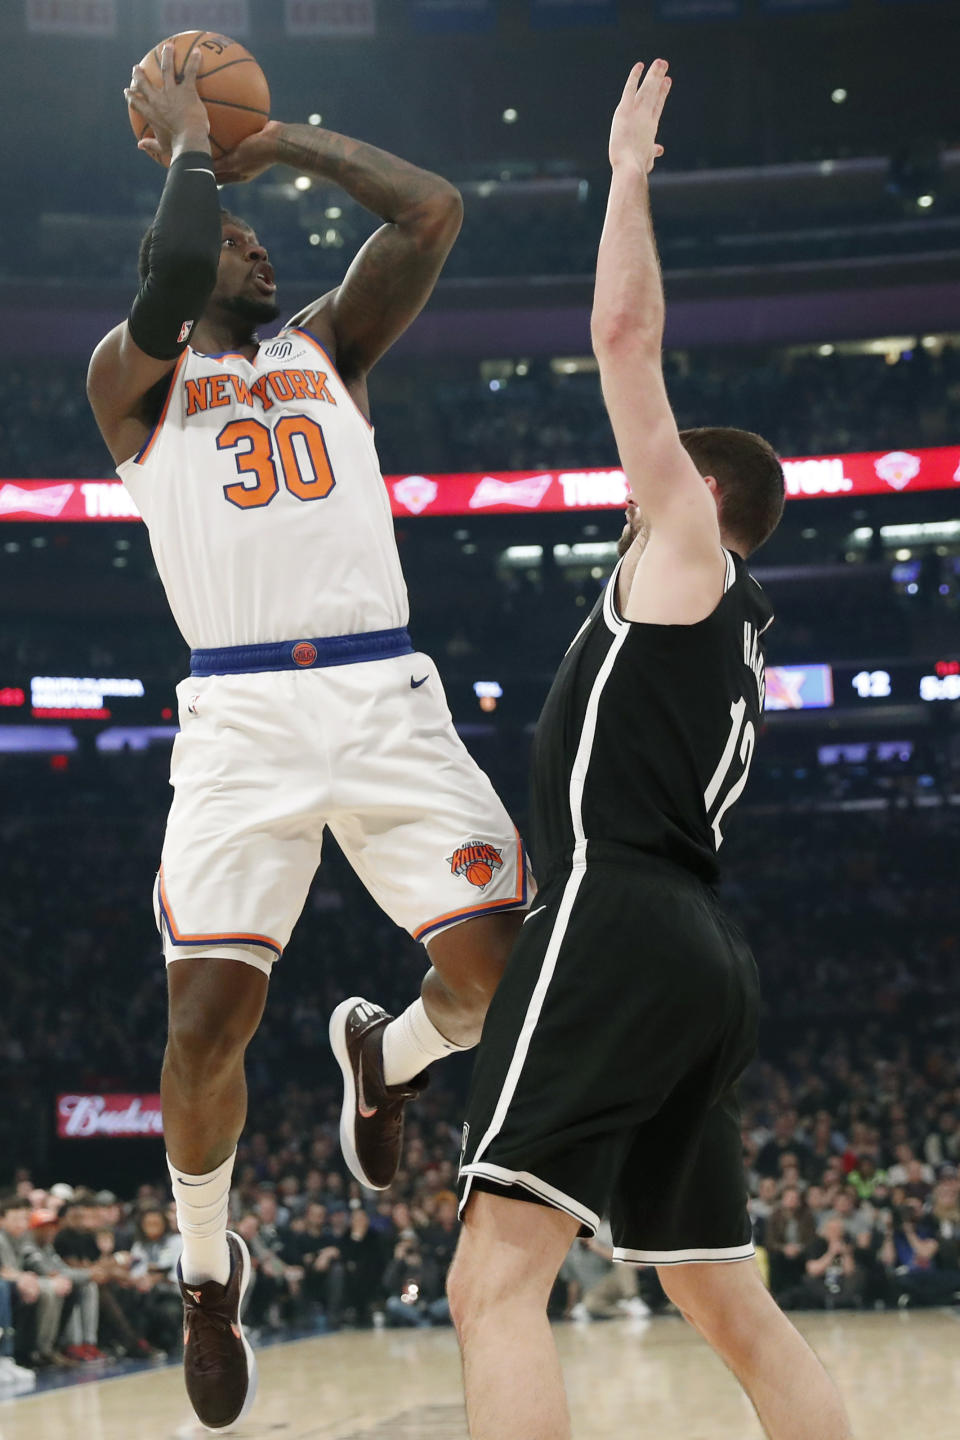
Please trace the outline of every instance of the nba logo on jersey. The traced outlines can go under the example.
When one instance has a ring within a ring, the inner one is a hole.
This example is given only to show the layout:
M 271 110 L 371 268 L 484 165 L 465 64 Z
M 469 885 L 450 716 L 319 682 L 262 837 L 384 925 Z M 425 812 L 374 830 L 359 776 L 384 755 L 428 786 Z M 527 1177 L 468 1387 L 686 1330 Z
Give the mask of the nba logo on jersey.
M 496 872 L 502 868 L 502 851 L 486 842 L 470 841 L 457 848 L 452 856 L 446 858 L 453 873 L 467 879 L 469 883 L 482 890 L 489 884 Z
M 177 341 L 178 345 L 186 342 L 193 328 L 194 324 L 194 320 L 187 320 L 182 325 L 179 332 Z

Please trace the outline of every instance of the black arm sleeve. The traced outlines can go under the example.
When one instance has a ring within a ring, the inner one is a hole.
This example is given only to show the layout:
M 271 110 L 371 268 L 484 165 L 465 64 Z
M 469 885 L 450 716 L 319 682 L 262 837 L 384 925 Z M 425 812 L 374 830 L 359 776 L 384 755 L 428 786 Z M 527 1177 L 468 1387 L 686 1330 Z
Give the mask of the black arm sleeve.
M 199 317 L 216 282 L 221 240 L 220 202 L 210 156 L 201 151 L 182 153 L 171 165 L 151 232 L 149 252 L 149 271 L 132 306 L 128 322 L 131 336 L 139 348 L 152 357 L 160 360 L 175 359 L 185 347 L 191 326 Z

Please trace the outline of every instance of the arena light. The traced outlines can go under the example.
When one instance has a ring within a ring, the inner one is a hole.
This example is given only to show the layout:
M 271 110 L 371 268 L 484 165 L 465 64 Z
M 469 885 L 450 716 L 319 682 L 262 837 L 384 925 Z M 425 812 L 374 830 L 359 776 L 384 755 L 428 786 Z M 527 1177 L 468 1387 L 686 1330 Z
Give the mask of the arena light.
M 342 208 L 338 205 L 332 205 L 327 207 L 324 213 L 326 218 L 332 220 L 337 220 L 341 218 L 343 213 Z
M 842 87 L 836 87 L 831 93 L 831 99 L 833 103 L 839 105 L 845 103 L 848 97 L 848 93 L 846 89 Z
M 918 196 L 916 202 L 918 207 L 922 209 L 929 209 L 935 204 L 935 196 L 930 193 L 925 193 Z
M 300 192 L 305 192 L 311 189 L 312 185 L 312 181 L 310 177 L 305 175 L 298 175 L 293 183 L 295 189 Z
M 313 126 L 320 126 L 322 122 L 322 115 L 317 112 L 312 112 L 308 118 L 308 123 Z
M 514 107 L 509 107 L 502 112 L 502 119 L 505 124 L 513 124 L 517 122 L 518 118 L 518 112 Z
M 525 564 L 533 562 L 539 562 L 543 556 L 543 546 L 538 544 L 529 545 L 515 545 L 507 547 L 503 554 L 504 562 L 508 564 Z

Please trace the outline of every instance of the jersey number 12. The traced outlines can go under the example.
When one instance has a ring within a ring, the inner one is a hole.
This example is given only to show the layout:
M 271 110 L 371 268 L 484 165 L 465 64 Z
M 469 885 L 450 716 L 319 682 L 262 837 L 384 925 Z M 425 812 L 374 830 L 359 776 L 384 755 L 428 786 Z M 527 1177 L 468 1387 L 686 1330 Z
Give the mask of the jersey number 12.
M 716 850 L 720 848 L 723 839 L 721 822 L 728 811 L 740 797 L 746 785 L 755 747 L 755 728 L 752 721 L 746 719 L 746 700 L 742 698 L 730 705 L 731 727 L 721 759 L 703 797 L 708 817 L 714 811 L 711 822 Z M 738 761 L 743 768 L 737 778 L 730 783 Z

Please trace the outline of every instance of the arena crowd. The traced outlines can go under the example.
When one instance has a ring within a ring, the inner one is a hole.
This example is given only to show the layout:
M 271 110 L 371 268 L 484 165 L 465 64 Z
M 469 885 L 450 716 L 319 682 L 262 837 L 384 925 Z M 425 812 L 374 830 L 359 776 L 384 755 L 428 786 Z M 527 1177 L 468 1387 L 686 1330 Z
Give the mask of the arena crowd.
M 851 450 L 881 450 L 950 443 L 960 428 L 960 350 L 950 342 L 933 351 L 918 340 L 905 345 L 894 364 L 883 353 L 756 350 L 667 351 L 665 364 L 668 388 L 681 428 L 714 423 L 739 426 L 763 433 L 784 456 L 829 454 Z M 616 464 L 616 453 L 595 370 L 587 368 L 568 373 L 543 360 L 526 360 L 507 375 L 488 376 L 473 365 L 450 361 L 439 366 L 392 363 L 371 380 L 371 400 L 382 467 L 387 474 L 603 466 Z M 83 366 L 10 364 L 0 380 L 0 447 L 7 476 L 101 478 L 113 472 L 86 401 Z M 430 394 L 431 404 L 410 406 L 409 393 Z

